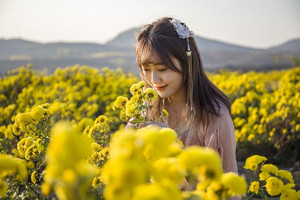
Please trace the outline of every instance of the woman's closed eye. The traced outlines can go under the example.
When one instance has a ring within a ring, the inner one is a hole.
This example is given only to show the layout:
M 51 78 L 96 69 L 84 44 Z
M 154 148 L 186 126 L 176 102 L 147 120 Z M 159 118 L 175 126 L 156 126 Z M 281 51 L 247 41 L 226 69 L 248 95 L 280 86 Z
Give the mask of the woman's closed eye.
M 169 68 L 160 68 L 162 69 L 157 69 L 158 71 L 163 72 L 167 70 Z M 145 68 L 143 69 L 142 70 L 142 71 L 147 72 L 151 71 L 151 69 Z
M 161 68 L 163 69 L 159 69 L 157 70 L 162 72 L 167 70 L 169 68 Z

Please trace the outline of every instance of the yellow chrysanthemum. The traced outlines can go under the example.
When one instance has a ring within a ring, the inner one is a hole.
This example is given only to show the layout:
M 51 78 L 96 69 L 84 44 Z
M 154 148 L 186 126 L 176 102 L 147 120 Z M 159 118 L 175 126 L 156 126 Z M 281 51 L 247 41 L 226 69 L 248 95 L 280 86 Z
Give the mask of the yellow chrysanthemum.
M 142 160 L 134 159 L 128 159 L 126 160 L 121 158 L 117 158 L 115 159 L 111 159 L 107 162 L 105 164 L 103 168 L 102 176 L 105 183 L 114 185 L 118 188 L 125 188 L 129 189 L 141 184 L 145 183 L 150 172 L 150 170 L 146 162 Z
M 101 124 L 99 125 L 103 126 L 108 122 L 108 118 L 104 115 L 101 115 L 97 118 L 96 119 L 94 123 L 95 124 Z
M 139 114 L 139 110 L 137 109 L 137 105 L 131 101 L 128 101 L 126 104 L 126 111 L 125 111 L 127 116 L 131 117 L 135 117 L 134 116 Z
M 295 190 L 291 189 L 287 189 L 283 191 L 282 192 L 282 193 L 280 197 L 280 200 L 297 200 L 298 198 L 297 199 L 297 194 Z
M 253 181 L 250 186 L 249 189 L 249 191 L 254 192 L 252 193 L 258 194 L 258 193 L 260 186 L 259 182 L 257 181 Z
M 175 143 L 177 135 L 175 131 L 169 128 L 161 128 L 154 126 L 148 126 L 137 131 L 137 132 L 144 141 L 145 143 L 145 149 L 144 154 L 147 160 L 149 161 L 153 161 L 158 159 L 162 157 L 168 156 L 172 153 L 171 148 L 172 150 L 171 145 Z
M 114 106 L 117 108 L 121 109 L 125 109 L 126 103 L 128 102 L 128 98 L 126 97 L 120 96 L 119 95 L 115 101 Z
M 142 93 L 142 89 L 138 87 L 138 85 L 137 84 L 133 84 L 130 88 L 130 91 L 132 95 L 141 95 Z
M 94 178 L 92 184 L 93 187 L 96 188 L 100 187 L 102 182 L 101 178 L 102 177 L 98 176 Z
M 136 87 L 139 89 L 143 89 L 144 88 L 146 84 L 145 81 L 142 81 L 138 82 Z
M 185 149 L 178 157 L 179 159 L 179 163 L 185 170 L 190 171 L 196 174 L 200 180 L 210 179 L 211 180 L 219 180 L 223 171 L 221 161 L 221 159 L 218 153 L 211 149 L 206 149 L 202 147 L 194 146 L 190 146 Z
M 174 158 L 161 158 L 153 163 L 154 171 L 155 169 L 154 176 L 157 181 L 160 181 L 166 179 L 173 182 L 177 184 L 181 182 L 183 180 L 184 176 L 184 171 L 179 167 L 178 163 L 178 159 Z
M 5 198 L 7 195 L 8 186 L 7 183 L 1 180 L 0 181 L 0 198 Z
M 246 160 L 244 168 L 247 169 L 251 170 L 252 171 L 256 171 L 259 164 L 267 160 L 267 158 L 262 156 L 257 155 L 253 155 L 253 156 L 247 158 L 247 160 Z
M 41 120 L 44 116 L 45 109 L 41 106 L 36 106 L 38 107 L 33 108 L 31 112 L 30 113 L 33 120 L 37 121 Z
M 214 182 L 211 182 L 207 188 L 206 192 L 207 198 L 204 199 L 214 200 L 225 199 L 226 197 L 225 198 L 226 193 L 221 191 L 223 190 L 223 188 L 220 182 L 212 181 Z M 197 189 L 199 188 L 197 185 Z
M 295 184 L 293 183 L 289 183 L 283 186 L 283 190 L 290 189 L 294 188 L 295 186 Z
M 148 88 L 144 91 L 145 95 L 145 99 L 150 102 L 152 102 L 156 100 L 158 96 L 157 91 L 152 88 Z
M 271 164 L 264 164 L 261 168 L 261 170 L 262 172 L 271 173 L 275 175 L 278 175 L 278 171 L 279 171 L 277 167 L 275 165 Z
M 62 175 L 62 180 L 66 183 L 70 185 L 78 183 L 77 182 L 77 174 L 74 169 L 68 168 L 70 169 L 63 170 Z
M 283 182 L 279 179 L 275 177 L 269 177 L 266 181 L 266 189 L 269 195 L 274 196 L 276 196 L 280 194 L 283 188 Z
M 264 181 L 271 176 L 270 175 L 270 174 L 266 172 L 261 172 L 259 175 L 259 180 Z
M 244 178 L 232 172 L 224 173 L 221 179 L 221 183 L 227 188 L 228 188 L 228 193 L 232 195 L 238 195 L 240 196 L 246 193 L 247 189 L 247 184 Z
M 41 191 L 44 196 L 48 196 L 50 194 L 51 190 L 51 185 L 48 183 L 44 182 L 41 186 Z
M 54 188 L 56 194 L 58 198 L 67 199 L 75 199 L 74 195 L 76 190 L 80 187 L 84 191 L 89 187 L 91 182 L 93 178 L 96 174 L 96 167 L 84 161 L 88 159 L 92 152 L 91 143 L 92 145 L 93 140 L 86 135 L 81 134 L 77 129 L 72 129 L 71 124 L 65 122 L 61 122 L 57 124 L 52 130 L 50 143 L 49 143 L 46 154 L 47 160 L 47 166 L 45 170 L 44 181 Z M 78 198 L 86 199 L 86 197 L 84 192 L 79 194 Z M 76 181 L 80 179 L 80 182 Z
M 297 190 L 296 196 L 297 200 L 299 200 L 300 198 L 300 189 L 298 192 Z
M 121 157 L 125 158 L 134 157 L 143 157 L 143 155 L 144 141 L 140 138 L 138 136 L 134 130 L 129 130 L 122 129 L 122 130 L 115 132 L 112 137 L 110 144 L 110 157 L 113 158 Z
M 21 113 L 23 114 L 19 114 L 18 117 L 18 121 L 21 125 L 21 123 L 24 124 L 28 124 L 32 121 L 32 117 L 30 113 Z
M 35 184 L 37 180 L 36 179 L 36 171 L 35 171 L 31 173 L 31 179 L 32 183 L 34 183 Z
M 294 183 L 293 177 L 291 173 L 291 172 L 284 170 L 279 170 L 278 172 L 278 176 L 289 181 L 290 183 Z
M 179 190 L 172 184 L 166 181 L 164 182 L 159 184 L 157 183 L 145 184 L 137 186 L 134 190 L 134 194 L 133 195 L 132 200 L 180 200 L 181 198 Z
M 27 177 L 28 172 L 26 168 L 26 162 L 20 159 L 7 155 L 0 155 L 0 177 L 5 177 L 6 175 L 13 174 L 17 173 L 17 178 L 21 180 L 25 180 Z

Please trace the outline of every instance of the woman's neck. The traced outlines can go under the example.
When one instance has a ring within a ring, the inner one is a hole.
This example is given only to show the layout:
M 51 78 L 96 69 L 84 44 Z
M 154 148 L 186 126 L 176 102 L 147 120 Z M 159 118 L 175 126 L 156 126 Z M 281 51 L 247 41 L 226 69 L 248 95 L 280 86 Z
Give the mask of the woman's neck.
M 177 110 L 178 110 L 182 109 L 186 107 L 186 96 L 184 88 L 182 86 L 181 90 L 176 93 L 176 95 L 173 95 L 167 98 L 168 103 L 172 105 L 171 106 Z

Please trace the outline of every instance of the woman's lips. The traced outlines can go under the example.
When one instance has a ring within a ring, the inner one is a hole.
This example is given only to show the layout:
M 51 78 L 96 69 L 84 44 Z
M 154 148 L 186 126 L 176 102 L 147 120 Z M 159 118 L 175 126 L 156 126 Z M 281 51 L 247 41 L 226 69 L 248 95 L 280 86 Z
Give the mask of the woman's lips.
M 167 85 L 164 86 L 156 87 L 155 86 L 156 90 L 160 91 L 164 90 L 167 86 Z

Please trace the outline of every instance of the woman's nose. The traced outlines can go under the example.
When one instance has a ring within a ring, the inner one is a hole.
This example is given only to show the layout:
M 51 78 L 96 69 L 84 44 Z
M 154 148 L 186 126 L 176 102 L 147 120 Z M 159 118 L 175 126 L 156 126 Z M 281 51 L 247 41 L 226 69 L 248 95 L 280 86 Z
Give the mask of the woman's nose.
M 151 82 L 153 83 L 157 83 L 161 82 L 161 79 L 159 75 L 156 71 L 152 71 L 151 78 Z

